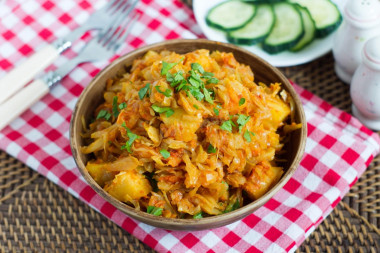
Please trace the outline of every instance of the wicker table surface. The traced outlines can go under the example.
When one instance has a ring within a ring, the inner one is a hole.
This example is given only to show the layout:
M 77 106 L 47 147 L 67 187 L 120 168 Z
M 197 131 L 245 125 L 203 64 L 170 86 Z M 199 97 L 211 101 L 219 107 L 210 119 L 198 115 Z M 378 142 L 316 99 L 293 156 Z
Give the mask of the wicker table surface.
M 22 163 L 0 150 L 0 252 L 154 252 L 153 250 L 94 210 Z M 380 252 L 380 155 L 375 158 L 366 171 L 345 197 L 300 247 L 296 252 Z M 349 87 L 339 80 L 334 71 L 333 55 L 329 54 L 310 63 L 294 67 L 280 68 L 288 78 L 317 95 L 338 108 L 351 113 L 351 100 L 349 94 Z M 191 7 L 191 0 L 182 0 Z
M 0 151 L 0 252 L 60 252 L 64 251 L 95 252 L 154 252 L 150 248 L 100 214 L 42 176 L 27 167 L 19 161 Z M 377 156 L 362 176 L 350 191 L 327 218 L 309 237 L 296 252 L 380 252 L 380 156 Z M 284 74 L 290 79 L 344 111 L 351 112 L 351 102 L 349 94 L 349 87 L 341 82 L 334 73 L 333 56 L 329 54 L 310 63 L 293 67 L 281 68 Z

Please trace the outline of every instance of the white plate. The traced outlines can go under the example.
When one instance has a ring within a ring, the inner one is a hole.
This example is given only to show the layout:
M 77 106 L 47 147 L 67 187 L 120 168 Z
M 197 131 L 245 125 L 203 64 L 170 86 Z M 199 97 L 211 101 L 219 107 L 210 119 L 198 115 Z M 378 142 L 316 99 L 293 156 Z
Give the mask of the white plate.
M 295 53 L 286 51 L 281 53 L 272 55 L 265 52 L 258 46 L 241 46 L 246 49 L 247 49 L 267 61 L 271 64 L 278 67 L 291 66 L 309 62 L 327 53 L 331 50 L 333 43 L 333 39 L 334 33 L 322 39 L 317 39 L 301 51 Z M 198 24 L 205 35 L 208 39 L 223 42 L 228 42 L 226 39 L 225 33 L 216 29 L 210 27 L 206 24 L 205 19 L 208 12 L 211 8 L 226 0 L 193 0 L 193 7 L 195 16 Z M 346 0 L 332 0 L 338 7 L 342 12 Z

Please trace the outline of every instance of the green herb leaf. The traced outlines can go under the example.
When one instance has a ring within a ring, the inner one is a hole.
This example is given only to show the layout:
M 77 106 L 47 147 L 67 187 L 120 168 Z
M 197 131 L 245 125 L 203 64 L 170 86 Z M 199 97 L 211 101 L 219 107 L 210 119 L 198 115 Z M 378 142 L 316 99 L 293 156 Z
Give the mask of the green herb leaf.
M 204 70 L 202 66 L 198 63 L 192 63 L 191 65 L 191 69 L 195 71 L 197 71 L 201 74 L 205 73 L 204 72 Z
M 170 84 L 171 87 L 175 87 L 181 83 L 185 82 L 186 84 L 186 80 L 184 76 L 182 71 L 179 71 L 172 75 L 169 73 L 165 76 L 167 77 L 166 79 Z
M 206 79 L 209 79 L 213 77 L 214 75 L 214 73 L 210 72 L 204 72 L 202 77 Z
M 230 120 L 226 121 L 224 121 L 220 127 L 222 130 L 225 130 L 232 133 L 232 126 L 235 124 Z
M 166 117 L 169 117 L 174 114 L 174 110 L 169 107 L 160 107 L 156 105 L 152 105 L 152 108 L 155 112 L 160 113 L 166 113 Z
M 193 104 L 193 107 L 197 109 L 199 109 L 199 107 L 197 105 Z
M 122 110 L 126 108 L 127 106 L 128 105 L 124 102 L 120 104 L 118 105 L 120 106 L 118 106 L 120 110 Z
M 216 153 L 217 149 L 210 144 L 209 145 L 207 149 L 207 152 L 210 153 Z
M 184 79 L 185 81 L 185 77 L 183 76 L 183 72 L 181 71 L 179 71 L 175 73 L 174 76 L 174 82 L 179 83 L 183 81 Z
M 177 91 L 179 91 L 183 89 L 187 91 L 186 92 L 188 95 L 188 91 L 185 89 L 188 89 L 188 87 L 191 87 L 187 85 L 187 81 L 185 80 L 179 84 L 176 88 Z
M 245 102 L 246 101 L 245 98 L 241 98 L 239 101 L 239 106 L 243 105 Z
M 170 157 L 170 152 L 164 149 L 163 149 L 161 150 L 160 151 L 161 155 L 166 159 Z
M 193 216 L 193 219 L 198 219 L 203 218 L 202 211 L 198 213 Z
M 233 203 L 229 203 L 226 208 L 224 212 L 225 213 L 227 213 L 235 210 L 239 208 L 240 206 L 239 199 L 235 199 L 237 200 Z
M 200 88 L 202 85 L 202 81 L 197 79 L 196 77 L 191 76 L 188 78 L 188 82 L 193 86 L 197 88 Z
M 200 75 L 194 70 L 190 70 L 189 72 L 190 76 L 191 77 L 200 83 L 203 84 L 203 80 L 202 80 Z
M 239 199 L 237 199 L 233 205 L 232 207 L 232 211 L 238 209 L 240 206 Z
M 203 88 L 203 91 L 205 98 L 206 101 L 212 104 L 214 103 L 212 97 L 211 99 L 211 95 L 209 91 L 205 88 Z
M 211 84 L 209 83 L 213 84 L 216 84 L 220 81 L 216 78 L 213 77 L 211 78 L 208 80 L 207 79 L 207 84 Z
M 168 71 L 178 64 L 178 62 L 172 63 L 162 62 L 162 66 L 161 73 L 162 77 L 163 75 L 167 75 Z
M 148 206 L 147 209 L 147 213 L 157 216 L 161 216 L 162 214 L 163 209 L 159 207 L 152 206 Z
M 150 83 L 147 83 L 145 87 L 141 88 L 138 93 L 138 95 L 141 101 L 143 98 L 144 98 L 147 93 L 147 91 L 148 91 L 150 87 Z
M 192 86 L 187 86 L 191 94 L 199 101 L 200 101 L 205 97 L 204 95 L 199 89 Z
M 174 81 L 174 76 L 169 72 L 167 72 L 166 76 L 166 80 L 170 83 Z
M 103 118 L 107 120 L 108 120 L 110 119 L 112 115 L 106 110 L 102 109 L 103 110 L 100 110 L 96 118 L 97 119 Z
M 166 91 L 161 91 L 160 88 L 160 86 L 155 86 L 155 88 L 158 92 L 162 94 L 166 97 L 170 97 L 172 95 L 172 91 L 169 89 L 164 90 Z
M 237 122 L 239 126 L 239 131 L 240 133 L 244 125 L 248 122 L 251 117 L 249 116 L 245 116 L 247 115 L 240 114 L 237 120 Z
M 113 115 L 116 119 L 118 117 L 119 113 L 117 101 L 118 101 L 118 97 L 116 96 L 113 97 L 112 109 Z
M 215 108 L 213 109 L 216 116 L 219 116 L 219 110 Z
M 168 110 L 167 110 L 165 115 L 167 116 L 165 117 L 169 117 L 173 115 L 174 114 L 174 110 L 170 109 Z
M 250 143 L 251 142 L 251 138 L 250 134 L 248 130 L 247 129 L 244 133 L 244 135 L 243 135 L 247 142 Z
M 125 144 L 125 145 L 122 146 L 121 149 L 122 150 L 126 149 L 129 153 L 133 153 L 132 152 L 131 148 L 134 141 L 139 138 L 139 136 L 135 134 L 127 127 L 126 126 L 125 122 L 122 123 L 122 127 L 124 127 L 127 131 L 127 135 L 129 139 L 128 140 Z

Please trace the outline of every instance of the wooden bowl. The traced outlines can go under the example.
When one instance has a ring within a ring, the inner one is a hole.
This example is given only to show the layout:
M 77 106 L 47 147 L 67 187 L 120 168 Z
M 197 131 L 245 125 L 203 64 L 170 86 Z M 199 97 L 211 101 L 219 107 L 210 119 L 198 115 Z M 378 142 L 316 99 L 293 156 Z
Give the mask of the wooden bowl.
M 257 56 L 239 47 L 233 45 L 201 39 L 195 40 L 171 40 L 143 47 L 118 58 L 99 73 L 90 83 L 81 94 L 74 110 L 71 121 L 70 132 L 71 149 L 77 165 L 81 173 L 90 186 L 107 201 L 129 216 L 150 225 L 162 228 L 174 230 L 198 230 L 214 228 L 226 225 L 243 218 L 251 213 L 266 203 L 274 194 L 280 190 L 291 177 L 297 168 L 303 154 L 306 140 L 307 129 L 305 116 L 301 102 L 295 91 L 285 76 L 276 68 Z M 267 84 L 278 82 L 282 83 L 282 87 L 290 93 L 294 100 L 296 105 L 295 110 L 295 118 L 297 123 L 302 123 L 302 129 L 293 132 L 291 136 L 291 140 L 286 146 L 288 163 L 284 168 L 284 174 L 277 184 L 259 199 L 234 211 L 216 216 L 208 217 L 200 219 L 176 219 L 160 217 L 155 216 L 142 211 L 138 211 L 114 198 L 101 188 L 88 173 L 85 167 L 89 157 L 80 152 L 80 147 L 84 145 L 80 135 L 83 131 L 80 117 L 84 116 L 87 122 L 97 106 L 104 101 L 102 94 L 105 88 L 106 80 L 114 76 L 121 71 L 125 71 L 126 67 L 131 66 L 134 59 L 142 57 L 147 51 L 152 50 L 158 51 L 167 50 L 173 51 L 182 54 L 199 49 L 207 49 L 211 51 L 232 52 L 237 60 L 239 62 L 250 66 L 254 72 L 255 82 L 263 82 Z

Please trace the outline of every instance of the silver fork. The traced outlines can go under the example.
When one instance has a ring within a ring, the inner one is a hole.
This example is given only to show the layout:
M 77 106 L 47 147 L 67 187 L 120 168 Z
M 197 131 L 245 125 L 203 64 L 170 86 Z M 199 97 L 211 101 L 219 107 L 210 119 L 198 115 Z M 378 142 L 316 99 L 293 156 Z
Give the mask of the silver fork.
M 2 103 L 20 89 L 31 80 L 35 77 L 34 76 L 51 64 L 57 59 L 59 55 L 69 48 L 75 40 L 77 40 L 85 31 L 96 29 L 102 29 L 113 23 L 116 18 L 122 16 L 129 15 L 136 5 L 139 0 L 112 0 L 103 7 L 91 15 L 86 22 L 64 37 L 56 40 L 51 45 L 47 45 L 11 71 L 0 80 L 0 104 Z
M 12 97 L 0 105 L 0 130 L 2 129 L 36 102 L 48 93 L 50 89 L 54 87 L 60 80 L 74 69 L 79 63 L 108 59 L 114 55 L 122 45 L 140 15 L 136 14 L 131 18 L 125 19 L 125 15 L 116 17 L 111 25 L 105 29 L 89 42 L 77 56 L 58 68 L 57 70 L 49 72 L 40 79 L 35 80 Z

